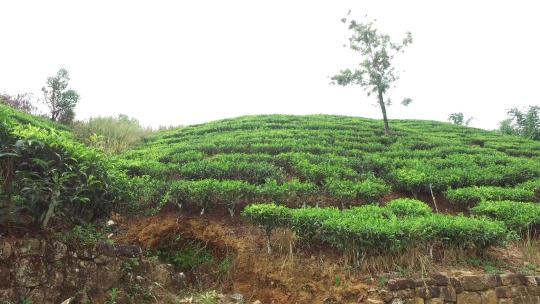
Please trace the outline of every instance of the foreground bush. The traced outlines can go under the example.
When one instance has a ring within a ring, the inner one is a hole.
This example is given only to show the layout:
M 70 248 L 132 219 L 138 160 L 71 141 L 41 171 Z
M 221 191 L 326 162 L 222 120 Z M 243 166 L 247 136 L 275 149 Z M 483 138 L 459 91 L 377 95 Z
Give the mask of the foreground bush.
M 487 217 L 504 222 L 509 228 L 523 235 L 530 234 L 528 233 L 535 234 L 540 232 L 540 204 L 536 203 L 529 203 L 510 201 L 498 201 L 494 202 L 482 202 L 478 205 L 472 208 L 471 210 L 474 215 Z
M 453 203 L 468 207 L 472 207 L 482 201 L 488 200 L 492 201 L 500 200 L 523 201 L 530 201 L 534 200 L 535 195 L 533 191 L 521 188 L 486 187 L 466 187 L 468 188 L 449 189 L 446 194 L 447 198 Z
M 64 214 L 64 221 L 83 222 L 104 214 L 112 208 L 114 202 L 119 200 L 117 185 L 113 176 L 118 175 L 112 165 L 102 154 L 75 141 L 67 132 L 57 129 L 55 124 L 0 106 L 0 173 L 3 187 L 0 202 L 0 221 L 17 221 L 18 215 L 27 212 L 33 215 L 34 221 L 46 227 L 55 214 Z

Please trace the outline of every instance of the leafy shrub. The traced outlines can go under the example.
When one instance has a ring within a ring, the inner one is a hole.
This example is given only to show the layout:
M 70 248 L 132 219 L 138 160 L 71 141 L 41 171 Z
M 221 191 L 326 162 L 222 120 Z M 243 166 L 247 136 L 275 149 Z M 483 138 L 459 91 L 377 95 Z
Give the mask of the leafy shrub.
M 520 184 L 516 187 L 522 188 L 526 190 L 534 192 L 535 198 L 534 200 L 536 201 L 540 201 L 540 178 L 538 178 L 536 179 L 530 180 L 526 182 Z
M 423 215 L 398 218 L 390 209 L 372 205 L 364 206 L 341 211 L 334 208 L 313 208 L 291 209 L 273 204 L 254 204 L 245 208 L 243 214 L 248 220 L 263 227 L 268 237 L 273 229 L 280 227 L 289 227 L 305 242 L 312 241 L 315 236 L 320 235 L 321 240 L 342 251 L 366 254 L 375 254 L 402 251 L 409 246 L 415 245 L 430 245 L 436 243 L 440 243 L 450 247 L 473 247 L 478 250 L 482 250 L 490 246 L 504 243 L 509 238 L 509 234 L 504 225 L 484 218 L 479 219 L 460 216 L 434 215 L 429 213 L 417 203 L 408 202 L 404 204 L 398 201 L 395 206 L 414 206 L 415 211 L 410 213 Z M 400 211 L 405 208 L 395 208 Z
M 479 216 L 484 216 L 502 221 L 511 229 L 521 234 L 526 234 L 527 232 L 531 232 L 535 233 L 540 232 L 540 204 L 534 203 L 528 203 L 509 201 L 496 201 L 492 202 L 486 201 L 479 204 L 471 209 L 473 214 Z
M 405 199 L 396 199 L 391 201 L 387 203 L 385 207 L 393 212 L 396 216 L 401 217 L 413 217 L 426 216 L 432 214 L 432 209 L 428 205 L 421 201 L 413 199 L 409 199 L 403 198 Z
M 264 230 L 268 237 L 274 228 L 280 227 L 289 225 L 290 221 L 291 215 L 290 209 L 284 206 L 276 205 L 274 202 L 269 204 L 253 204 L 246 207 L 242 212 L 242 216 L 254 223 L 260 225 Z
M 384 183 L 381 179 L 371 177 L 359 182 L 345 180 L 341 180 L 332 178 L 325 180 L 325 188 L 330 195 L 344 202 L 356 199 L 363 199 L 367 201 L 375 201 L 381 198 L 390 191 L 390 187 Z
M 54 214 L 59 213 L 66 215 L 66 219 L 82 222 L 90 221 L 93 217 L 102 215 L 111 209 L 113 202 L 118 199 L 118 193 L 110 176 L 114 174 L 115 169 L 109 161 L 100 153 L 74 141 L 68 133 L 56 129 L 55 125 L 27 115 L 0 106 L 0 121 L 4 122 L 0 134 L 0 171 L 4 180 L 10 180 L 4 185 L 4 213 L 27 210 L 33 214 L 36 221 L 40 223 L 45 227 Z M 19 206 L 14 206 L 13 199 L 13 194 L 18 194 Z M 21 121 L 33 123 L 21 125 Z
M 481 201 L 488 200 L 501 200 L 524 201 L 532 201 L 534 198 L 534 192 L 524 189 L 518 188 L 489 187 L 485 186 L 483 187 L 471 187 L 455 189 L 449 189 L 446 194 L 447 197 L 451 202 L 470 207 L 475 205 Z
M 117 117 L 99 117 L 91 118 L 87 121 L 81 121 L 74 124 L 73 128 L 73 132 L 78 140 L 92 147 L 100 149 L 108 153 L 120 153 L 141 143 L 144 138 L 151 134 L 151 129 L 141 127 L 138 121 L 125 115 L 120 115 Z
M 258 187 L 258 195 L 260 200 L 265 201 L 275 201 L 282 202 L 287 204 L 296 203 L 296 205 L 307 200 L 312 196 L 317 194 L 318 189 L 316 185 L 310 182 L 302 182 L 295 179 L 281 184 L 274 180 L 268 180 L 263 184 Z

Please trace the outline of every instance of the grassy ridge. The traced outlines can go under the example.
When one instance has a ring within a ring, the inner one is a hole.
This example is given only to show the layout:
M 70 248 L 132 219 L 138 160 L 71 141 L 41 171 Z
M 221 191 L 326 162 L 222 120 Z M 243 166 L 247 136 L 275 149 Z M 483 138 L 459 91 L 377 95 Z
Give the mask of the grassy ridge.
M 181 181 L 181 188 L 213 188 L 214 198 L 206 198 L 206 207 L 224 200 L 232 187 L 243 202 L 268 201 L 282 201 L 284 197 L 295 205 L 317 204 L 321 199 L 344 203 L 355 202 L 374 202 L 393 190 L 415 193 L 427 192 L 431 187 L 436 193 L 463 187 L 482 186 L 514 188 L 521 183 L 526 183 L 540 177 L 540 143 L 498 133 L 432 121 L 400 120 L 392 121 L 394 133 L 388 136 L 383 135 L 380 120 L 327 115 L 292 116 L 284 115 L 261 115 L 229 119 L 161 132 L 150 137 L 145 144 L 122 155 L 118 162 L 133 176 L 139 178 L 146 175 L 168 184 L 172 181 Z M 156 196 L 183 203 L 200 200 L 185 191 L 170 191 L 163 189 Z M 236 186 L 231 186 L 231 181 L 237 181 Z M 298 187 L 310 191 L 297 191 Z

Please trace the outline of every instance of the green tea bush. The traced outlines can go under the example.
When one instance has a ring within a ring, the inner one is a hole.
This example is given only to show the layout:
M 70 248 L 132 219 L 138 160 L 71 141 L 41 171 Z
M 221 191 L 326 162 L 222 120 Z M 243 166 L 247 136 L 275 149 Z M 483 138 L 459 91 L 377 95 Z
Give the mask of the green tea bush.
M 471 209 L 473 214 L 479 216 L 484 216 L 504 222 L 509 228 L 521 234 L 526 234 L 530 232 L 534 234 L 540 232 L 540 204 L 536 203 L 528 203 L 509 201 L 486 201 L 479 204 Z
M 540 178 L 536 178 L 538 179 L 533 179 L 523 183 L 520 184 L 516 187 L 522 188 L 526 190 L 534 192 L 535 198 L 534 200 L 536 201 L 540 201 Z
M 117 170 L 101 152 L 89 148 L 75 141 L 71 135 L 47 121 L 0 106 L 0 120 L 1 124 L 0 139 L 0 174 L 4 181 L 0 209 L 0 222 L 13 220 L 12 216 L 26 210 L 32 213 L 35 221 L 46 227 L 55 214 L 62 213 L 65 221 L 85 222 L 107 213 L 119 199 L 119 193 L 116 182 L 111 179 Z M 13 204 L 16 197 L 18 204 Z
M 398 217 L 413 217 L 426 216 L 432 214 L 432 209 L 428 205 L 421 201 L 414 199 L 408 199 L 405 198 L 401 199 L 395 199 L 387 203 L 384 207 L 388 209 Z
M 397 252 L 402 251 L 411 246 L 418 245 L 430 246 L 436 243 L 442 244 L 448 247 L 474 248 L 480 251 L 494 245 L 502 244 L 509 239 L 510 235 L 504 224 L 484 218 L 470 218 L 462 216 L 434 215 L 429 212 L 416 202 L 398 201 L 391 208 L 369 205 L 340 211 L 335 208 L 310 208 L 292 209 L 274 204 L 256 204 L 246 207 L 242 214 L 250 221 L 263 227 L 268 237 L 273 229 L 280 227 L 287 227 L 293 230 L 302 241 L 309 243 L 317 236 L 324 242 L 342 251 L 366 254 L 376 254 Z M 396 216 L 392 209 L 397 210 L 400 217 Z
M 341 180 L 332 178 L 326 179 L 325 184 L 326 191 L 332 196 L 344 202 L 356 199 L 362 199 L 370 202 L 375 201 L 381 198 L 390 191 L 390 187 L 385 184 L 383 180 L 374 177 L 370 177 L 362 181 Z
M 500 200 L 523 201 L 532 201 L 534 198 L 534 192 L 532 191 L 520 188 L 513 188 L 493 187 L 485 186 L 483 187 L 471 187 L 455 189 L 449 189 L 446 194 L 446 197 L 453 203 L 459 204 L 463 206 L 470 207 L 475 205 L 484 200 Z

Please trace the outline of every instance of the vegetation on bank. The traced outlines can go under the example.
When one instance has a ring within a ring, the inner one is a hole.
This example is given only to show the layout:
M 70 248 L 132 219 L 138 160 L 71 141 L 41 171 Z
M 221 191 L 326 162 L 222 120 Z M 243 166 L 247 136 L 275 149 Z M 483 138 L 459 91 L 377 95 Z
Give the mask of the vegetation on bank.
M 503 244 L 513 237 L 503 223 L 482 218 L 433 214 L 430 208 L 422 202 L 413 200 L 397 200 L 384 207 L 368 205 L 341 210 L 333 208 L 310 208 L 294 209 L 274 204 L 252 204 L 244 209 L 243 215 L 252 222 L 263 227 L 268 237 L 273 229 L 285 227 L 291 229 L 300 240 L 309 244 L 317 239 L 333 247 L 342 251 L 362 256 L 400 252 L 412 247 L 420 247 L 428 249 L 435 244 L 441 244 L 446 247 L 463 248 L 473 248 L 477 251 L 481 251 L 490 246 Z

